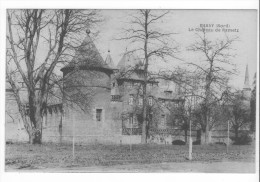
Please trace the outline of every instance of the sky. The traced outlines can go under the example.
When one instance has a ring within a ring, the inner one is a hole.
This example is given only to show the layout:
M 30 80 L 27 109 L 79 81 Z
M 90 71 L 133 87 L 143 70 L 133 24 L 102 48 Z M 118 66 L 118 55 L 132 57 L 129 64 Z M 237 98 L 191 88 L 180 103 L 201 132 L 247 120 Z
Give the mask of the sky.
M 256 10 L 171 10 L 170 13 L 159 22 L 158 26 L 161 31 L 177 33 L 172 38 L 180 45 L 180 51 L 177 56 L 189 62 L 195 61 L 193 52 L 187 51 L 187 47 L 194 43 L 196 39 L 197 28 L 203 25 L 208 26 L 213 32 L 208 33 L 208 37 L 210 40 L 221 39 L 226 35 L 231 38 L 237 36 L 238 40 L 232 45 L 233 52 L 236 56 L 231 61 L 236 64 L 238 72 L 231 80 L 230 84 L 238 89 L 242 89 L 244 81 L 246 65 L 248 64 L 250 84 L 252 83 L 254 74 L 257 69 L 257 14 Z M 95 41 L 96 46 L 99 50 L 103 58 L 105 59 L 109 48 L 112 59 L 116 65 L 118 63 L 129 44 L 128 42 L 115 40 L 120 35 L 122 35 L 122 30 L 128 26 L 127 22 L 129 21 L 129 15 L 136 13 L 134 10 L 101 10 L 101 14 L 105 17 L 105 21 L 100 25 L 99 29 L 100 33 L 98 37 Z M 154 66 L 157 68 L 170 68 L 184 64 L 179 61 L 174 59 L 168 62 L 154 62 Z M 224 28 L 231 29 L 237 29 L 233 32 L 223 33 L 221 28 L 217 25 L 224 25 Z M 196 57 L 197 62 L 201 57 Z M 216 28 L 220 30 L 220 32 L 216 32 Z
M 158 21 L 153 27 L 160 32 L 167 33 L 174 33 L 170 38 L 179 45 L 179 51 L 175 56 L 185 61 L 184 62 L 173 58 L 167 61 L 153 60 L 150 65 L 151 70 L 155 71 L 159 69 L 173 70 L 177 67 L 187 67 L 186 62 L 191 62 L 201 66 L 202 62 L 200 61 L 206 58 L 187 50 L 187 48 L 196 41 L 198 37 L 196 35 L 202 26 L 212 31 L 207 34 L 208 39 L 214 41 L 218 39 L 224 39 L 227 35 L 229 38 L 238 37 L 238 41 L 234 42 L 232 46 L 233 49 L 231 53 L 237 56 L 231 59 L 231 62 L 235 64 L 238 72 L 230 79 L 230 85 L 237 89 L 242 89 L 244 82 L 246 65 L 248 65 L 249 73 L 249 78 L 250 84 L 252 84 L 254 75 L 257 69 L 257 10 L 170 10 L 168 14 Z M 131 48 L 128 41 L 114 39 L 124 37 L 123 30 L 131 26 L 135 28 L 134 25 L 129 24 L 132 15 L 136 15 L 137 10 L 100 10 L 100 13 L 104 19 L 92 32 L 98 31 L 99 32 L 98 36 L 93 39 L 95 44 L 104 60 L 106 59 L 109 50 L 110 50 L 110 54 L 116 66 L 128 47 Z M 44 60 L 47 53 L 48 45 L 40 42 L 38 54 L 38 60 Z M 219 25 L 227 29 L 235 30 L 234 32 L 224 33 Z M 152 10 L 158 14 L 162 14 L 166 10 Z M 60 66 L 56 70 L 61 76 Z M 43 62 L 39 61 L 39 65 Z

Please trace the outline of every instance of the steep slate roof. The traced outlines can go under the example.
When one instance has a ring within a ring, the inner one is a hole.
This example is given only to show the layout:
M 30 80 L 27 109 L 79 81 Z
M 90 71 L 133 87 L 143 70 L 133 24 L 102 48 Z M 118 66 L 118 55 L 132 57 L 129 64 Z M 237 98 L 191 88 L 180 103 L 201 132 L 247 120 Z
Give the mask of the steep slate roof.
M 108 70 L 112 71 L 111 69 L 105 62 L 101 56 L 95 45 L 89 35 L 90 31 L 87 31 L 87 35 L 85 39 L 83 41 L 81 45 L 77 50 L 74 57 L 70 63 L 61 69 L 61 71 L 72 69 L 76 66 L 85 69 L 91 69 L 96 68 Z

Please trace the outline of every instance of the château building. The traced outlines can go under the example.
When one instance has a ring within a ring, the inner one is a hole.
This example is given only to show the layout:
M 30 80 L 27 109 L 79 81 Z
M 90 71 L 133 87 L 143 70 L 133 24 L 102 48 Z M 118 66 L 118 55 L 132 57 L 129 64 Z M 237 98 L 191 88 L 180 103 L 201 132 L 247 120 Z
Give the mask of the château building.
M 57 92 L 61 99 L 54 97 L 49 98 L 47 110 L 42 125 L 42 137 L 43 142 L 69 143 L 73 140 L 77 143 L 115 143 L 113 144 L 141 143 L 142 126 L 143 118 L 143 104 L 147 105 L 148 133 L 148 142 L 153 143 L 170 144 L 175 140 L 180 140 L 185 141 L 185 132 L 182 128 L 183 121 L 180 121 L 175 112 L 177 108 L 186 107 L 184 102 L 197 102 L 195 98 L 184 99 L 184 92 L 179 84 L 165 80 L 152 77 L 148 77 L 145 103 L 144 102 L 143 86 L 144 80 L 144 66 L 142 61 L 133 53 L 125 52 L 116 66 L 109 50 L 106 59 L 103 59 L 91 38 L 88 31 L 87 34 L 81 45 L 77 50 L 73 59 L 61 69 L 63 76 L 63 81 L 62 92 Z M 12 94 L 12 90 L 6 84 L 6 140 L 19 141 L 28 141 L 28 136 L 25 130 L 16 105 L 16 102 Z M 245 102 L 250 102 L 251 90 L 249 82 L 249 78 L 248 67 L 246 67 L 244 86 L 242 93 L 245 98 Z M 22 82 L 19 87 L 22 101 L 26 107 L 27 101 L 27 91 Z M 223 132 L 215 131 L 212 142 L 217 141 L 227 134 L 224 129 Z M 199 132 L 193 131 L 192 136 L 194 141 L 200 139 Z M 191 92 L 199 92 L 200 88 L 194 89 Z
M 71 62 L 63 67 L 61 70 L 63 74 L 63 97 L 59 100 L 51 98 L 49 99 L 47 112 L 43 122 L 43 128 L 42 132 L 43 142 L 71 142 L 73 138 L 76 143 L 141 143 L 142 124 L 143 118 L 142 114 L 144 101 L 143 90 L 144 74 L 143 63 L 135 54 L 126 52 L 119 61 L 117 65 L 114 64 L 109 51 L 105 60 L 104 60 L 87 32 L 86 36 Z M 153 78 L 149 78 L 147 82 L 147 117 L 149 120 L 149 131 L 158 136 L 148 140 L 151 142 L 164 143 L 166 134 L 169 142 L 181 136 L 169 136 L 169 129 L 173 128 L 173 124 L 174 119 L 171 115 L 170 108 L 182 106 L 184 103 L 178 84 L 171 83 L 163 80 L 157 80 Z M 6 140 L 12 139 L 15 137 L 8 134 L 10 130 L 15 131 L 14 127 L 11 130 L 8 124 L 6 130 Z M 20 130 L 25 133 L 21 119 L 19 119 L 20 123 Z M 20 135 L 16 140 L 27 140 L 26 135 L 21 139 Z M 8 99 L 7 106 L 11 106 Z M 16 126 L 13 122 L 10 126 Z M 8 95 L 12 92 L 7 92 Z

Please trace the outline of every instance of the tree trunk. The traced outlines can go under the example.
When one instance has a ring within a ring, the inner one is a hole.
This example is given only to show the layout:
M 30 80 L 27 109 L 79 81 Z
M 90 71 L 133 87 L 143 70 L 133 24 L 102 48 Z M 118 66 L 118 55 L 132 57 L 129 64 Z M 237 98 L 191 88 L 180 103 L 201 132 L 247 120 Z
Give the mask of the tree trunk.
M 144 119 L 143 121 L 142 130 L 141 143 L 143 144 L 147 143 L 147 136 L 146 125 L 147 121 Z
M 205 145 L 209 144 L 209 136 L 208 132 L 202 131 L 201 136 L 201 144 L 204 145 Z
M 205 130 L 202 131 L 201 145 L 202 144 L 209 144 L 210 139 L 209 132 L 209 125 L 210 109 L 209 107 L 210 103 L 211 87 L 212 70 L 213 64 L 213 60 L 210 60 L 210 67 L 209 72 L 206 76 L 205 94 L 205 98 L 204 112 L 204 119 Z
M 144 26 L 145 30 L 145 36 L 146 34 L 144 45 L 145 60 L 144 71 L 144 76 L 143 93 L 143 121 L 142 130 L 141 143 L 143 144 L 147 143 L 147 109 L 147 97 L 146 93 L 147 79 L 148 73 L 147 75 L 148 69 L 148 65 L 149 59 L 147 51 L 148 51 L 147 47 L 148 41 L 148 13 L 149 12 L 145 11 L 145 22 Z
M 185 144 L 187 144 L 187 142 L 188 130 L 186 129 L 184 130 L 185 134 Z
M 42 142 L 42 123 L 43 119 L 42 112 L 42 99 L 43 97 L 39 91 L 37 97 L 35 91 L 33 91 L 29 90 L 29 115 L 30 121 L 32 124 L 32 128 L 30 132 L 29 133 L 29 142 L 32 144 L 41 144 Z
M 143 118 L 142 131 L 141 142 L 142 144 L 146 144 L 147 142 L 147 127 L 148 129 L 147 124 L 148 126 L 147 117 L 147 112 L 146 97 L 146 84 L 144 84 L 143 95 L 144 93 L 143 106 Z
M 209 128 L 209 125 L 208 120 L 207 118 L 207 122 L 205 136 L 205 144 L 209 144 L 210 142 Z
M 237 141 L 239 136 L 238 127 L 234 127 L 235 137 L 235 141 Z
M 200 138 L 201 142 L 201 145 L 205 145 L 206 143 L 206 133 L 203 129 L 201 132 L 201 140 Z
M 33 133 L 29 135 L 29 143 L 32 144 L 41 144 L 42 142 L 42 132 L 41 134 L 40 130 L 35 130 L 32 132 Z
M 208 123 L 205 127 L 205 129 L 202 129 L 201 134 L 201 143 L 202 145 L 206 145 L 210 143 L 210 136 L 209 131 L 210 133 Z
M 41 112 L 35 112 L 35 121 L 32 121 L 32 123 L 36 123 L 36 124 L 33 128 L 31 132 L 29 132 L 29 140 L 30 144 L 41 144 L 42 142 L 42 121 L 43 119 L 40 113 Z M 36 110 L 38 110 L 37 108 Z

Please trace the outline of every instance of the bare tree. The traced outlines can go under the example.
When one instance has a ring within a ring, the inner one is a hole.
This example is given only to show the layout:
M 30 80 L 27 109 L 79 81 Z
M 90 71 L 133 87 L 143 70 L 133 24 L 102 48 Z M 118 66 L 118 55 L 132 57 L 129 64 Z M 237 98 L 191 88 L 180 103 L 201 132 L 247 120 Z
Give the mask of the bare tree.
M 27 132 L 28 131 L 30 143 L 41 143 L 42 135 L 42 122 L 44 110 L 46 109 L 49 95 L 51 90 L 58 81 L 55 71 L 60 66 L 69 61 L 73 55 L 75 48 L 78 48 L 83 33 L 88 28 L 92 27 L 101 20 L 96 10 L 87 11 L 85 10 L 52 10 L 36 9 L 28 10 L 8 10 L 7 13 L 8 24 L 7 39 L 7 68 L 6 77 L 11 86 Z M 17 78 L 23 81 L 27 89 L 29 117 L 26 117 L 26 109 L 20 98 L 19 88 L 17 84 Z
M 169 38 L 174 33 L 164 33 L 159 30 L 159 22 L 170 12 L 166 11 L 164 12 L 152 10 L 139 10 L 133 14 L 129 23 L 131 25 L 130 28 L 125 29 L 125 37 L 117 39 L 120 40 L 124 40 L 129 41 L 133 48 L 127 52 L 136 52 L 140 57 L 143 62 L 143 73 L 144 71 L 143 80 L 143 86 L 142 90 L 143 100 L 143 109 L 142 113 L 143 117 L 142 132 L 141 143 L 147 143 L 147 128 L 148 124 L 147 111 L 147 86 L 149 75 L 149 66 L 154 58 L 155 59 L 163 60 L 167 60 L 168 57 L 173 58 L 177 50 L 177 46 L 172 44 L 175 42 Z
M 222 99 L 226 92 L 225 92 L 230 75 L 235 74 L 235 65 L 231 62 L 231 58 L 235 55 L 232 54 L 232 46 L 234 42 L 238 39 L 237 37 L 231 38 L 227 37 L 222 40 L 216 39 L 212 41 L 208 38 L 208 35 L 203 28 L 202 36 L 201 34 L 197 34 L 198 40 L 188 48 L 188 50 L 199 54 L 203 57 L 200 63 L 189 63 L 189 65 L 193 65 L 196 69 L 195 70 L 201 78 L 202 82 L 199 82 L 203 85 L 202 92 L 203 94 L 199 95 L 202 99 L 201 106 L 202 117 L 201 118 L 201 123 L 202 135 L 201 140 L 202 144 L 209 144 L 209 135 L 212 110 L 213 106 Z

